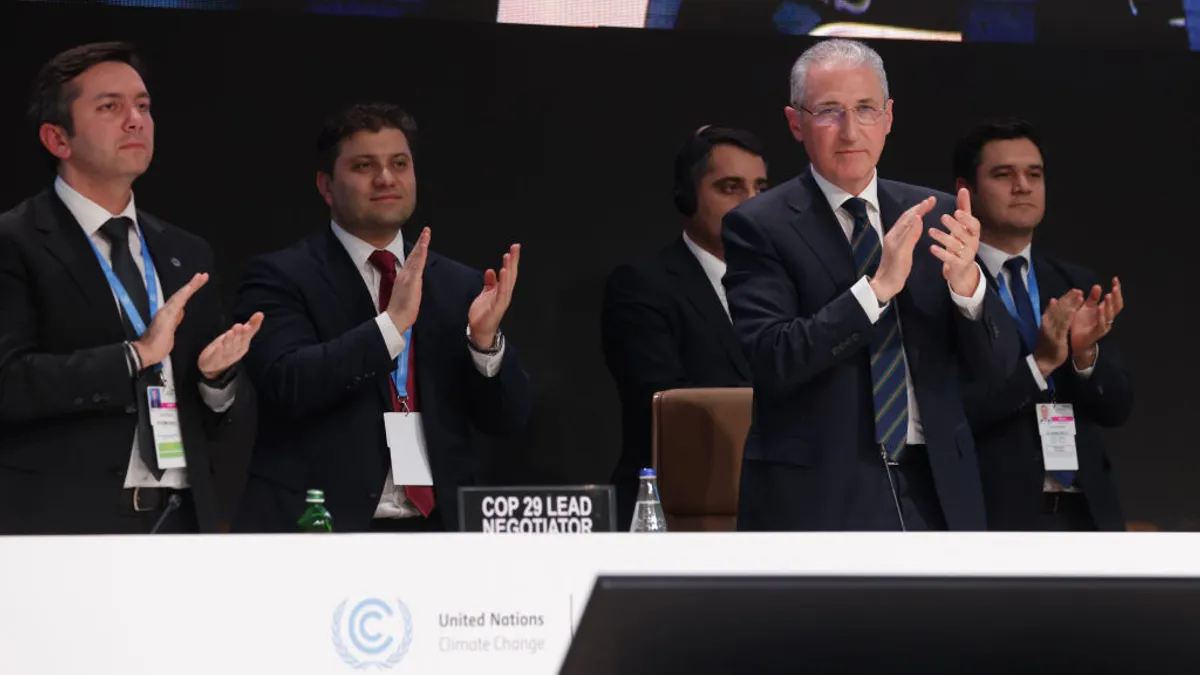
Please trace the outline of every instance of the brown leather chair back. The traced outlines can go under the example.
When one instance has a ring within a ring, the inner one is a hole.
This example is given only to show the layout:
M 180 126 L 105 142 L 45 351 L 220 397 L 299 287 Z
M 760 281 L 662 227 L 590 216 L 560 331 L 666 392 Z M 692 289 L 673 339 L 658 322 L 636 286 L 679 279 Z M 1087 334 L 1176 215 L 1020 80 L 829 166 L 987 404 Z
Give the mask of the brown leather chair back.
M 745 440 L 750 426 L 753 394 L 751 388 L 693 388 L 664 391 L 654 395 L 652 405 L 652 461 L 657 473 L 662 503 L 670 531 L 735 531 L 741 463 Z

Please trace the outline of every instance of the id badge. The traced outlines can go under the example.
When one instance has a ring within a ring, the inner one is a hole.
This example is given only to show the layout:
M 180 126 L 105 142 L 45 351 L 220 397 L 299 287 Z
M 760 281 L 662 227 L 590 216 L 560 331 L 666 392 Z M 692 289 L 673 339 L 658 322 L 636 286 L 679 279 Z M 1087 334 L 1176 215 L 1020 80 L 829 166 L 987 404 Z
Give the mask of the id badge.
M 1072 405 L 1062 403 L 1036 404 L 1035 409 L 1043 454 L 1044 463 L 1046 471 L 1077 471 L 1079 467 L 1075 441 L 1075 418 Z
M 390 452 L 394 485 L 433 486 L 433 481 L 420 413 L 409 413 L 387 412 L 384 416 L 386 438 Z
M 170 469 L 185 468 L 186 463 L 178 414 L 177 404 L 174 391 L 161 386 L 149 386 L 147 390 L 151 424 L 156 452 L 158 468 L 162 470 Z

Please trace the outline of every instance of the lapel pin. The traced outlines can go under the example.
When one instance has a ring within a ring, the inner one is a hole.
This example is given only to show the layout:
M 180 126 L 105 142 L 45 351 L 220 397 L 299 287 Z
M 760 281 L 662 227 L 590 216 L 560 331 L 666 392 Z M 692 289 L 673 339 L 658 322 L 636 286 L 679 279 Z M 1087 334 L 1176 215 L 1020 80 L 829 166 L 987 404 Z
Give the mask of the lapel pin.
M 171 257 L 170 260 L 171 263 L 174 267 L 179 268 L 181 267 L 181 263 L 179 259 L 175 257 Z

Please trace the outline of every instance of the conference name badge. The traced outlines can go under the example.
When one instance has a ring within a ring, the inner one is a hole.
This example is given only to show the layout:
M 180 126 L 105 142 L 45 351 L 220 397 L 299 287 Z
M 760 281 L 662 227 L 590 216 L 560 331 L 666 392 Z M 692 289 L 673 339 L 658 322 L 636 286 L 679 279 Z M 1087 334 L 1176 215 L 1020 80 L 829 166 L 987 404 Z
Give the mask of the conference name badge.
M 150 422 L 153 434 L 158 468 L 162 470 L 185 468 L 186 464 L 176 398 L 174 390 L 159 386 L 149 386 L 147 390 L 150 415 Z
M 1036 404 L 1036 413 L 1046 471 L 1077 471 L 1079 467 L 1075 441 L 1075 417 L 1072 404 L 1058 403 Z

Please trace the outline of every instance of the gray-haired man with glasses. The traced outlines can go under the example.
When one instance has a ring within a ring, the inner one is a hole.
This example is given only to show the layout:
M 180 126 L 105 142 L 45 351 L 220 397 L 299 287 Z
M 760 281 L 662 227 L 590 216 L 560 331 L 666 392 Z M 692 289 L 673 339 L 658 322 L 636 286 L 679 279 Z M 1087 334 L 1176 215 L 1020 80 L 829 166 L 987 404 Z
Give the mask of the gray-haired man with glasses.
M 959 395 L 960 376 L 1001 379 L 1018 360 L 1017 335 L 1000 329 L 1003 304 L 987 286 L 975 258 L 981 231 L 964 190 L 957 196 L 878 178 L 876 166 L 892 124 L 892 105 L 882 58 L 859 41 L 829 40 L 811 47 L 793 65 L 790 102 L 785 112 L 792 135 L 804 145 L 812 165 L 803 174 L 737 207 L 724 218 L 723 235 L 728 268 L 724 280 L 734 326 L 751 365 L 755 399 L 754 421 L 744 449 L 738 521 L 742 530 L 863 530 L 986 529 L 974 444 Z

